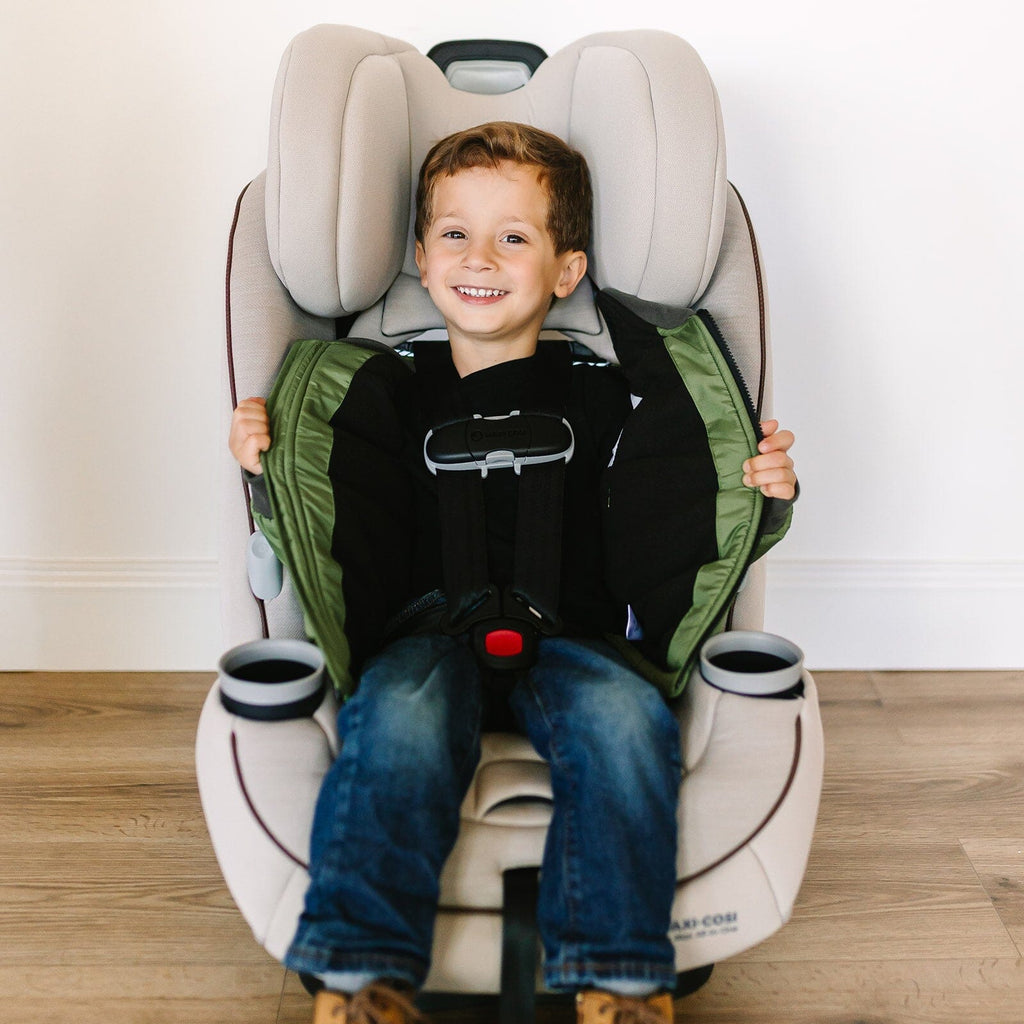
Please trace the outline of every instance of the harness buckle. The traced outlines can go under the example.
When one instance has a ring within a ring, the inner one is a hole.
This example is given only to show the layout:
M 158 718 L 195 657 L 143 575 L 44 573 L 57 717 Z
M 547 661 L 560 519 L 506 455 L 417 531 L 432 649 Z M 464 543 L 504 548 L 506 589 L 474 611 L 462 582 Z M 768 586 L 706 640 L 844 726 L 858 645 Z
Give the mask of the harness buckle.
M 485 417 L 475 413 L 472 418 L 459 420 L 428 431 L 424 441 L 424 458 L 429 471 L 436 476 L 438 471 L 477 471 L 485 478 L 491 469 L 511 468 L 519 475 L 523 466 L 571 460 L 574 450 L 574 434 L 566 418 L 542 413 L 523 413 L 517 410 L 505 415 Z

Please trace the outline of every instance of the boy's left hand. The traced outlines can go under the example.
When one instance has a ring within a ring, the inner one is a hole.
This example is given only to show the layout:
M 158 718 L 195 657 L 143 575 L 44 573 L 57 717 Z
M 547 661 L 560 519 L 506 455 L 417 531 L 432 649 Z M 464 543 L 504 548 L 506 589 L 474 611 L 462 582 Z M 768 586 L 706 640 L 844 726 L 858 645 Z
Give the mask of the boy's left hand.
M 793 460 L 787 455 L 795 440 L 793 433 L 787 430 L 779 430 L 779 421 L 769 420 L 760 424 L 765 438 L 758 445 L 759 455 L 745 461 L 743 465 L 743 485 L 750 487 L 758 487 L 765 496 L 789 500 L 796 496 L 796 479 Z

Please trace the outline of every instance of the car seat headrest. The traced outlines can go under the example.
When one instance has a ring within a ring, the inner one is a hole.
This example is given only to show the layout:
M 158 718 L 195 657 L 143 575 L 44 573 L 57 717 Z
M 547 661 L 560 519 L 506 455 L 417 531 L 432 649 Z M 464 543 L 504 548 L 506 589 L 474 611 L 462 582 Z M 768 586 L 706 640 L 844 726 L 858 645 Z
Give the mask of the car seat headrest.
M 582 38 L 543 61 L 525 85 L 508 93 L 485 95 L 454 89 L 437 64 L 409 44 L 361 29 L 322 24 L 297 36 L 284 54 L 275 86 L 267 174 L 267 230 L 273 267 L 297 303 L 311 313 L 332 318 L 363 310 L 378 302 L 402 272 L 418 282 L 411 229 L 417 171 L 432 144 L 452 132 L 491 120 L 517 120 L 550 131 L 581 150 L 590 165 L 595 191 L 594 234 L 589 272 L 596 285 L 674 307 L 688 307 L 705 289 L 717 259 L 725 217 L 725 151 L 718 98 L 705 66 L 692 48 L 676 35 L 655 31 L 603 33 Z M 556 303 L 545 326 L 559 328 L 558 315 L 573 317 L 572 304 Z M 416 307 L 416 293 L 407 289 L 401 309 Z

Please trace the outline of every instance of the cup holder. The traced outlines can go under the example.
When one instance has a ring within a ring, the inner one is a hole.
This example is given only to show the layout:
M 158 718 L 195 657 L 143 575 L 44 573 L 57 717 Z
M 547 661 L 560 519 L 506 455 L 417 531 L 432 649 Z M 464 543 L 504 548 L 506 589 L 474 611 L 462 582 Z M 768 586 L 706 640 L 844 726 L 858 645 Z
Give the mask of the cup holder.
M 710 685 L 727 692 L 756 697 L 795 698 L 803 696 L 803 652 L 797 645 L 780 636 L 758 631 L 742 631 L 737 630 L 719 634 L 707 640 L 701 649 L 699 672 Z
M 232 648 L 221 657 L 218 664 L 218 679 L 221 703 L 229 712 L 245 718 L 267 721 L 275 721 L 312 716 L 323 699 L 325 684 L 324 658 L 321 651 L 314 645 L 305 641 L 284 639 L 258 639 Z

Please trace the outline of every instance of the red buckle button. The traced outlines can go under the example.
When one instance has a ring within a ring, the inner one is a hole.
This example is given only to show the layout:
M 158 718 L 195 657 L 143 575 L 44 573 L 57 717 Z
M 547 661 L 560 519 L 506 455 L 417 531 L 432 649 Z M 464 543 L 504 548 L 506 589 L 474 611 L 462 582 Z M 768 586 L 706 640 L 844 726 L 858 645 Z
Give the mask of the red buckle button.
M 498 629 L 488 632 L 485 636 L 484 644 L 485 650 L 488 655 L 500 657 L 511 657 L 523 653 L 523 637 L 519 632 L 508 629 Z

